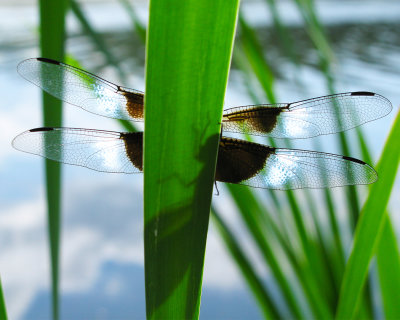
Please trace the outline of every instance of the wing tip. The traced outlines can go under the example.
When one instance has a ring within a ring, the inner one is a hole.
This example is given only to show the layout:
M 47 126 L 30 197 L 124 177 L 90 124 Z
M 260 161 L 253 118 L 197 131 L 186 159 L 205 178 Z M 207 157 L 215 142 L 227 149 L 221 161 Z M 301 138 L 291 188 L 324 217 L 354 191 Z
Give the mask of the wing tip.
M 390 113 L 393 108 L 391 101 L 385 97 L 379 94 L 373 92 L 365 91 L 358 91 L 356 92 L 351 92 L 351 96 L 370 96 L 375 97 L 379 99 L 384 100 L 386 103 L 386 110 L 382 117 Z
M 50 131 L 56 130 L 56 128 L 48 127 L 40 127 L 38 128 L 34 128 L 23 132 L 19 134 L 12 140 L 11 145 L 17 150 L 30 153 L 30 152 L 25 150 L 24 148 L 19 146 L 20 139 L 22 139 L 27 135 L 31 133 L 39 132 Z
M 22 61 L 17 65 L 17 68 L 18 74 L 19 72 L 21 76 L 24 76 L 24 73 L 23 68 L 25 64 L 34 61 L 38 61 L 53 64 L 57 65 L 61 65 L 62 64 L 58 61 L 52 59 L 40 57 L 36 57 L 38 58 L 29 58 Z
M 367 163 L 361 160 L 354 158 L 346 156 L 342 156 L 343 159 L 360 164 L 361 165 L 365 166 L 368 172 L 368 176 L 365 182 L 366 183 L 358 183 L 361 184 L 371 184 L 377 181 L 378 179 L 378 175 L 375 169 Z
M 26 135 L 29 131 L 25 131 L 19 134 L 15 137 L 14 138 L 11 143 L 12 147 L 17 150 L 20 151 L 26 152 L 19 146 L 19 142 L 22 137 Z

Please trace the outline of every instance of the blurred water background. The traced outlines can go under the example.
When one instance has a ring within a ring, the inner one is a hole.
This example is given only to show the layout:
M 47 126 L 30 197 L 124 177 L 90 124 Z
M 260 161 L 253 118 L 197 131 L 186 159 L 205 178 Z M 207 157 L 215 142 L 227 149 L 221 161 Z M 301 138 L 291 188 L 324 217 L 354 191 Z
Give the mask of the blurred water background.
M 21 132 L 41 125 L 40 90 L 17 75 L 16 66 L 21 60 L 38 56 L 38 15 L 36 3 L 29 1 L 8 1 L 0 0 L 0 268 L 0 272 L 10 319 L 50 319 L 50 278 L 46 221 L 43 163 L 40 158 L 18 152 L 11 147 L 11 139 Z M 145 319 L 143 255 L 142 175 L 103 174 L 78 167 L 63 166 L 63 208 L 61 262 L 61 319 Z M 327 31 L 335 56 L 335 73 L 339 92 L 356 91 L 372 91 L 387 97 L 397 110 L 400 100 L 400 1 L 354 1 L 316 1 L 317 12 Z M 128 76 L 122 80 L 82 31 L 78 22 L 72 14 L 68 15 L 68 30 L 67 53 L 80 61 L 84 68 L 111 81 L 140 90 L 144 90 L 144 47 L 141 40 L 131 29 L 131 19 L 118 1 L 82 1 L 85 13 L 120 61 Z M 267 8 L 263 1 L 243 1 L 241 10 L 249 23 L 257 30 L 262 43 L 267 48 L 270 64 L 278 76 L 275 85 L 279 102 L 289 102 L 327 94 L 324 77 L 318 69 L 316 53 L 309 42 L 300 17 L 292 2 L 280 1 L 278 7 L 283 20 L 295 35 L 294 46 L 303 63 L 296 67 L 282 52 Z M 217 232 L 211 222 L 207 245 L 200 319 L 258 319 L 262 317 L 235 264 L 226 252 Z M 219 185 L 220 196 L 213 200 L 246 248 L 267 285 L 273 287 L 267 270 L 258 266 L 259 256 L 243 229 L 224 187 Z M 69 105 L 64 106 L 64 126 L 116 130 L 122 130 L 117 122 L 88 113 Z M 389 116 L 362 126 L 376 161 L 380 153 L 396 112 L 392 112 Z M 228 85 L 225 107 L 250 104 L 252 100 L 247 91 L 248 82 L 233 64 Z M 321 151 L 336 153 L 340 152 L 333 137 L 320 137 Z M 391 206 L 396 230 L 400 230 L 400 197 L 392 197 Z M 140 19 L 146 24 L 148 2 L 135 0 L 134 5 Z M 294 141 L 294 148 L 313 149 L 313 144 L 309 141 Z M 360 157 L 360 149 L 351 149 L 352 157 Z M 398 195 L 400 188 L 398 179 L 393 193 Z

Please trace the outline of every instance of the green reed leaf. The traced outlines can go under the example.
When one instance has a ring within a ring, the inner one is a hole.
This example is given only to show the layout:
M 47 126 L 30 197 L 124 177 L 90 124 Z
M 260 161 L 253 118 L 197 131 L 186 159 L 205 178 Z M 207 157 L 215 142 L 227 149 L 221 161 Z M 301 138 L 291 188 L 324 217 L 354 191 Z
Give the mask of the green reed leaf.
M 377 253 L 377 264 L 382 297 L 385 317 L 387 319 L 400 319 L 400 263 L 399 248 L 397 242 L 397 238 L 389 216 L 388 216 L 381 236 Z
M 230 63 L 238 6 L 238 1 L 210 0 L 197 1 L 191 0 L 175 0 L 171 1 L 151 0 L 150 5 L 150 16 L 147 40 L 145 118 L 144 155 L 145 280 L 146 292 L 146 307 L 148 319 L 170 318 L 175 319 L 198 319 L 199 312 L 204 255 L 216 161 L 224 96 Z

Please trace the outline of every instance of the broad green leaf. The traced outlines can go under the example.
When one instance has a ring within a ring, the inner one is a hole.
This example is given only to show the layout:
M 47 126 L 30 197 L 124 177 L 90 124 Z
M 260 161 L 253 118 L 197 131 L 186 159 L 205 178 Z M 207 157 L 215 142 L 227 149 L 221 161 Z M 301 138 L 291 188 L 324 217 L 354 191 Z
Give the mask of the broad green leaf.
M 59 289 L 59 254 L 60 232 L 61 182 L 61 173 L 60 164 L 47 159 L 45 160 L 46 182 L 46 187 L 48 218 L 48 227 L 50 250 L 52 289 L 52 309 L 53 319 L 58 319 L 59 311 L 58 293 Z M 67 6 L 67 0 L 54 1 L 48 0 L 40 0 L 40 36 L 41 56 L 63 62 L 64 56 L 65 24 L 65 14 Z M 61 126 L 62 122 L 62 102 L 44 92 L 43 93 L 43 120 L 44 126 Z
M 400 141 L 398 138 L 400 134 L 400 114 L 399 112 L 386 143 L 379 162 L 376 168 L 379 175 L 379 179 L 371 188 L 366 202 L 362 210 L 355 234 L 353 247 L 346 268 L 342 284 L 336 316 L 337 319 L 354 318 L 360 301 L 361 293 L 368 271 L 369 264 L 375 249 L 379 242 L 379 235 L 383 228 L 386 218 L 385 211 L 390 195 L 399 164 L 400 154 Z
M 199 1 L 189 0 L 175 0 L 171 1 L 151 0 L 150 5 L 150 15 L 147 39 L 145 117 L 144 154 L 144 219 L 146 307 L 148 319 L 197 319 L 199 315 L 202 275 L 207 232 L 224 96 L 230 63 L 238 6 L 238 1 L 208 0 Z

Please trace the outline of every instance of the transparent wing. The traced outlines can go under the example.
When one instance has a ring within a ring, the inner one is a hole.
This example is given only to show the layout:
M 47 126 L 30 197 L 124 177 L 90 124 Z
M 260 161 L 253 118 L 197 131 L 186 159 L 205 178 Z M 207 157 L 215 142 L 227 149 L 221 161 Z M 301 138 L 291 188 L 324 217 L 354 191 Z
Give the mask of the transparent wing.
M 128 120 L 143 120 L 143 103 L 144 95 L 142 92 L 131 89 L 121 87 L 85 71 L 60 62 L 44 58 L 33 58 L 22 61 L 19 65 L 17 69 L 21 76 L 41 88 L 48 93 L 59 99 L 88 111 L 92 113 L 107 117 Z
M 225 111 L 223 117 L 223 130 L 230 132 L 245 133 L 256 135 L 270 136 L 276 138 L 307 138 L 344 131 L 358 126 L 367 122 L 375 120 L 385 116 L 392 110 L 392 106 L 389 100 L 379 94 L 368 92 L 350 92 L 314 98 L 287 104 L 275 104 L 247 106 L 232 108 Z
M 30 130 L 18 135 L 12 142 L 13 147 L 21 151 L 38 155 L 62 163 L 86 167 L 97 171 L 108 172 L 133 173 L 140 172 L 142 169 L 141 165 L 142 161 L 142 133 L 130 133 L 122 134 L 117 132 L 87 129 L 63 128 L 49 128 L 45 127 Z M 133 147 L 128 144 L 132 141 L 134 145 L 136 143 Z M 137 155 L 136 161 L 131 161 L 132 157 L 134 160 Z
M 253 187 L 285 190 L 304 188 L 321 188 L 373 183 L 378 178 L 375 170 L 367 164 L 357 159 L 338 155 L 309 151 L 289 149 L 277 149 L 241 140 L 222 137 L 218 157 L 216 173 L 216 181 L 243 184 Z M 143 133 L 123 133 L 99 130 L 66 128 L 45 128 L 30 129 L 14 139 L 12 144 L 17 149 L 63 163 L 81 166 L 98 171 L 109 172 L 134 173 L 142 171 L 142 157 Z
M 372 167 L 360 160 L 344 156 L 326 153 L 292 149 L 281 149 L 273 148 L 241 140 L 225 138 L 221 140 L 219 155 L 225 153 L 225 157 L 231 160 L 224 163 L 218 162 L 216 177 L 219 174 L 218 169 L 224 168 L 228 168 L 230 174 L 224 174 L 222 181 L 247 185 L 252 187 L 285 190 L 307 188 L 328 188 L 349 185 L 368 184 L 377 181 L 377 173 Z M 229 139 L 230 146 L 224 145 L 224 139 Z M 248 169 L 245 173 L 241 170 L 246 164 Z M 232 172 L 237 174 L 232 179 Z

